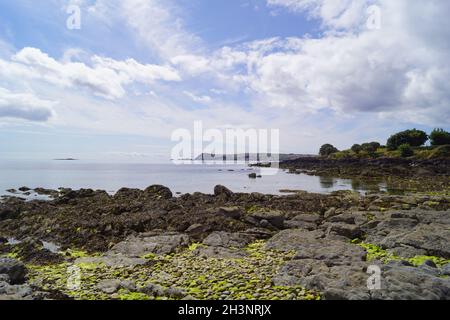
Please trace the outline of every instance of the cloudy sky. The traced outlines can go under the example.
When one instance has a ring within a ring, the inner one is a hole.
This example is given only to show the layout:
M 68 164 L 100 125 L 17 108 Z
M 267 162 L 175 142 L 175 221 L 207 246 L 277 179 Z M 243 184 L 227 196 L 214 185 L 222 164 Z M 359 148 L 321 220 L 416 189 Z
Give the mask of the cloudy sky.
M 281 152 L 316 153 L 321 144 L 329 142 L 346 149 L 353 143 L 376 139 L 384 143 L 391 132 L 413 127 L 429 130 L 435 127 L 450 128 L 450 1 L 436 0 L 86 0 L 0 0 L 0 158 L 41 159 L 60 157 L 76 157 L 86 159 L 143 159 L 150 161 L 168 160 L 173 143 L 170 139 L 172 132 L 179 128 L 192 129 L 194 121 L 201 120 L 206 128 L 280 128 Z M 66 27 L 74 4 L 81 9 L 81 29 L 73 29 Z

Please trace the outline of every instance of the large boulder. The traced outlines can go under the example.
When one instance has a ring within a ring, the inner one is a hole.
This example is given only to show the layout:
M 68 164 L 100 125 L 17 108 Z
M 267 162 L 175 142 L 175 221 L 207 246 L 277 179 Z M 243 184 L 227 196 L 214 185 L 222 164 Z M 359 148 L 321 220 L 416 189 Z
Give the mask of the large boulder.
M 174 196 L 173 195 L 172 191 L 168 188 L 164 186 L 160 185 L 153 185 L 149 187 L 143 191 L 147 194 L 155 196 L 159 199 L 170 199 Z
M 220 185 L 216 185 L 214 189 L 214 195 L 218 197 L 223 197 L 227 199 L 231 197 L 233 194 L 233 192 L 224 186 Z

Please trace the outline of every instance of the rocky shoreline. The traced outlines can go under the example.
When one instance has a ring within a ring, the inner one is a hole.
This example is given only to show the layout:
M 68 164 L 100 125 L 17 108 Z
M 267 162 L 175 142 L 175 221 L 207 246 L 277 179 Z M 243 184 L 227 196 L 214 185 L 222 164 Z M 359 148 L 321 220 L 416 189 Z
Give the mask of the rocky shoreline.
M 386 193 L 371 193 L 364 195 L 349 191 L 341 191 L 326 195 L 303 192 L 281 196 L 234 193 L 222 186 L 216 186 L 213 195 L 197 193 L 175 197 L 167 187 L 156 185 L 143 190 L 123 188 L 113 196 L 104 191 L 63 189 L 59 190 L 36 190 L 52 197 L 49 201 L 36 200 L 28 201 L 15 197 L 5 197 L 0 205 L 0 299 L 293 299 L 450 299 L 450 199 L 447 190 L 393 195 Z M 381 290 L 369 290 L 367 286 L 367 271 L 370 265 L 378 265 L 382 270 Z M 69 286 L 73 269 L 77 272 L 78 286 Z

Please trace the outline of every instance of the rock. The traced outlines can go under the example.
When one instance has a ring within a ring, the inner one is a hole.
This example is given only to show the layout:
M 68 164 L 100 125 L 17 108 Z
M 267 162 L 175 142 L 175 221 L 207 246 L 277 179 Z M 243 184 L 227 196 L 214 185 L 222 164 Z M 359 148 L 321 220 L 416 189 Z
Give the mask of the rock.
M 121 281 L 117 279 L 111 279 L 109 280 L 103 280 L 99 282 L 96 286 L 97 289 L 105 293 L 110 294 L 116 293 L 121 287 Z
M 345 213 L 339 215 L 330 217 L 327 221 L 334 223 L 340 223 L 351 224 L 355 224 L 355 216 L 349 213 Z
M 253 235 L 246 233 L 239 233 L 217 232 L 212 232 L 203 242 L 204 245 L 216 247 L 235 248 L 243 248 L 256 239 Z
M 130 280 L 124 280 L 120 282 L 120 287 L 127 290 L 131 292 L 135 292 L 137 288 L 135 282 L 134 282 Z
M 14 259 L 8 258 L 0 258 L 0 274 L 7 274 L 10 280 L 10 284 L 21 284 L 25 282 L 25 278 L 27 273 L 27 270 L 24 264 Z
M 262 219 L 259 224 L 262 228 L 266 228 L 270 226 L 270 224 L 268 220 L 264 219 Z
M 284 223 L 284 227 L 288 229 L 304 229 L 309 230 L 311 231 L 316 229 L 317 228 L 317 224 L 305 222 L 305 221 L 290 220 L 286 220 Z
M 186 234 L 170 233 L 171 232 L 160 235 L 148 236 L 145 235 L 128 237 L 130 238 L 117 244 L 111 249 L 111 252 L 131 257 L 142 257 L 150 253 L 159 254 L 167 254 L 179 252 L 183 248 L 187 247 L 189 244 L 189 238 Z
M 441 271 L 442 275 L 446 276 L 450 276 L 450 263 L 448 263 L 442 267 Z
M 302 214 L 294 217 L 292 220 L 304 222 L 315 224 L 319 223 L 321 219 L 320 216 L 313 214 Z
M 25 186 L 18 189 L 18 190 L 22 192 L 27 192 L 32 190 L 32 189 Z
M 6 274 L 0 274 L 0 282 L 4 282 L 9 283 L 10 281 L 10 279 L 8 275 Z
M 164 293 L 165 296 L 175 299 L 181 299 L 185 297 L 186 295 L 186 293 L 181 289 L 173 287 L 166 289 Z
M 285 218 L 282 212 L 278 211 L 258 211 L 260 212 L 255 212 L 250 215 L 251 217 L 255 218 L 261 222 L 261 220 L 266 220 L 273 226 L 279 229 L 285 228 L 284 227 L 284 222 Z
M 15 219 L 19 217 L 20 211 L 16 209 L 5 206 L 0 204 L 0 221 L 10 219 Z
M 75 260 L 75 264 L 93 264 L 97 265 L 102 264 L 108 267 L 118 268 L 129 267 L 134 267 L 140 265 L 144 265 L 148 262 L 145 258 L 131 257 L 127 256 L 123 254 L 119 254 L 111 252 L 107 252 L 105 255 L 98 257 L 93 257 L 79 258 Z
M 332 232 L 336 234 L 347 238 L 353 240 L 351 239 L 356 239 L 361 237 L 363 233 L 361 229 L 358 226 L 350 224 L 342 223 L 327 223 L 322 225 L 323 228 L 327 228 L 327 233 L 328 235 L 331 231 Z
M 31 287 L 27 285 L 11 285 L 5 282 L 0 282 L 0 301 L 3 300 L 34 300 L 34 298 L 33 291 Z
M 327 219 L 335 215 L 336 215 L 336 208 L 333 207 L 329 209 L 324 213 L 324 218 Z
M 216 185 L 214 189 L 214 195 L 219 197 L 219 196 L 227 198 L 230 198 L 233 194 L 233 192 L 227 188 L 221 185 Z
M 241 209 L 238 207 L 222 207 L 218 209 L 218 214 L 222 215 L 226 217 L 236 219 L 240 219 L 242 215 L 243 214 Z
M 257 178 L 257 174 L 255 173 L 251 173 L 248 175 L 250 179 L 256 179 Z
M 433 268 L 437 268 L 436 264 L 431 260 L 427 260 L 425 261 L 424 261 L 423 265 Z
M 144 287 L 139 289 L 139 291 L 148 295 L 152 295 L 156 297 L 161 297 L 165 295 L 165 288 L 157 284 L 149 283 L 144 286 Z
M 185 232 L 191 234 L 202 233 L 206 231 L 206 229 L 208 228 L 201 224 L 193 224 L 187 228 Z
M 211 246 L 203 247 L 204 246 L 197 248 L 194 253 L 196 256 L 201 257 L 211 258 L 226 259 L 238 259 L 245 258 L 248 254 L 243 250 L 235 248 L 231 248 Z
M 158 198 L 163 199 L 170 199 L 174 196 L 173 195 L 170 189 L 164 186 L 160 185 L 153 185 L 149 187 L 144 191 L 145 194 L 156 195 Z
M 426 255 L 442 257 L 446 259 L 450 259 L 450 233 L 447 226 L 435 223 L 427 224 L 417 224 L 417 221 L 414 227 L 410 224 L 403 224 L 391 229 L 386 227 L 383 221 L 376 227 L 376 235 L 372 230 L 369 234 L 367 242 L 378 244 L 386 248 L 393 248 L 403 246 L 407 246 L 426 251 Z M 407 220 L 405 219 L 396 219 L 399 220 Z

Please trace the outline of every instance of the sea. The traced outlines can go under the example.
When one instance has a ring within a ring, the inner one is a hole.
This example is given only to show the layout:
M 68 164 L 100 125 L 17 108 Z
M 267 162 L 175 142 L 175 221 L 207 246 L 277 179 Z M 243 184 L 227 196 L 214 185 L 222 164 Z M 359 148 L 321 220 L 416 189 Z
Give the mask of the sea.
M 369 183 L 366 181 L 328 177 L 312 176 L 304 174 L 291 174 L 281 169 L 272 175 L 266 175 L 256 179 L 250 179 L 248 175 L 252 173 L 260 174 L 259 168 L 250 167 L 246 164 L 222 163 L 204 163 L 200 162 L 185 164 L 163 163 L 119 163 L 95 161 L 15 160 L 0 160 L 0 195 L 13 195 L 6 190 L 18 189 L 24 186 L 33 189 L 39 187 L 51 189 L 57 189 L 61 187 L 74 189 L 87 188 L 105 190 L 112 194 L 123 187 L 144 189 L 150 185 L 159 184 L 169 187 L 175 195 L 198 192 L 209 194 L 213 193 L 214 186 L 223 185 L 235 192 L 249 193 L 256 192 L 276 195 L 285 194 L 287 190 L 298 190 L 319 193 L 329 193 L 339 190 L 352 190 L 364 193 L 371 190 L 377 191 L 385 189 L 386 185 L 382 181 Z

